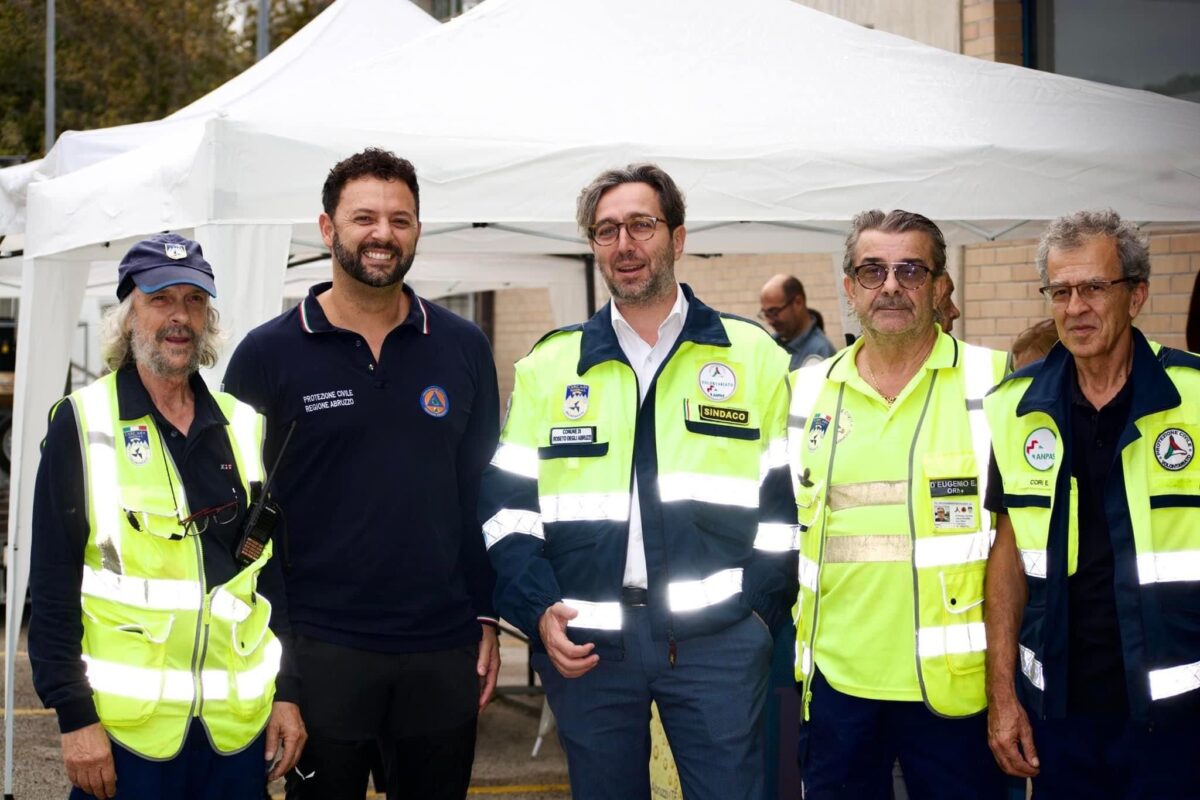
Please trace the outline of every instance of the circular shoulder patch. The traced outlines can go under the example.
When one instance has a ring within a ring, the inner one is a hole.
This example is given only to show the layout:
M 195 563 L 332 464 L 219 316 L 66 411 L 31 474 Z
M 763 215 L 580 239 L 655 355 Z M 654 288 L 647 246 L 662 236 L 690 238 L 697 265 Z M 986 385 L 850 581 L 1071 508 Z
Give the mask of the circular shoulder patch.
M 1031 432 L 1027 437 L 1024 444 L 1024 456 L 1028 464 L 1039 471 L 1048 471 L 1053 467 L 1056 459 L 1057 441 L 1055 434 L 1049 428 L 1041 427 Z
M 420 401 L 422 409 L 431 416 L 439 418 L 444 416 L 448 413 L 449 407 L 448 397 L 444 389 L 436 385 L 432 385 L 421 391 Z
M 705 396 L 714 401 L 720 402 L 729 399 L 737 389 L 737 378 L 732 368 L 721 362 L 708 362 L 700 370 L 698 379 L 701 390 Z
M 1157 461 L 1164 468 L 1171 471 L 1183 470 L 1191 461 L 1194 454 L 1194 443 L 1189 433 L 1177 428 L 1170 428 L 1165 430 L 1157 437 L 1154 450 Z

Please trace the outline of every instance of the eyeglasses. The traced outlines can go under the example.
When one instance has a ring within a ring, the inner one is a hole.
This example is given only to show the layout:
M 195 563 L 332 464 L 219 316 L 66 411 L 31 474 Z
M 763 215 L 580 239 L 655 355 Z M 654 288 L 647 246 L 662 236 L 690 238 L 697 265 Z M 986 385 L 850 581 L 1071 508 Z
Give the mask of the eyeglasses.
M 1077 292 L 1083 302 L 1090 305 L 1105 299 L 1113 286 L 1124 283 L 1137 283 L 1137 278 L 1127 277 L 1113 280 L 1092 280 L 1077 284 L 1053 284 L 1040 287 L 1039 292 L 1044 295 L 1053 306 L 1068 306 L 1073 292 Z
M 897 282 L 905 289 L 914 290 L 922 286 L 932 271 L 930 268 L 918 263 L 901 261 L 890 264 L 882 262 L 876 262 L 859 265 L 852 270 L 857 281 L 863 288 L 871 290 L 879 288 L 886 283 L 889 271 L 895 274 Z
M 658 224 L 664 221 L 654 216 L 635 216 L 624 222 L 603 221 L 592 226 L 588 230 L 589 238 L 598 245 L 609 245 L 615 243 L 619 237 L 620 229 L 624 227 L 628 236 L 632 239 L 638 241 L 649 241 L 654 235 Z
M 789 300 L 788 302 L 782 305 L 773 307 L 761 308 L 757 314 L 757 318 L 764 320 L 773 319 L 775 318 L 792 304 L 792 300 Z
M 220 505 L 200 510 L 181 519 L 178 514 L 178 510 L 170 514 L 124 509 L 126 519 L 135 530 L 164 538 L 174 539 L 203 534 L 208 528 L 210 521 L 215 521 L 219 525 L 227 525 L 237 518 L 239 504 L 236 499 Z

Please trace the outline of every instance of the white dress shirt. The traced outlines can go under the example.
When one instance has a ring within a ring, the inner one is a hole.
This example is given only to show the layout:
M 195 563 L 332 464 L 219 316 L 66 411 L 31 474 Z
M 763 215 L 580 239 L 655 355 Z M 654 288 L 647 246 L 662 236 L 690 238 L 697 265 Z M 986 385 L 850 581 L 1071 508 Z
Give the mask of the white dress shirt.
M 677 284 L 675 304 L 658 328 L 658 339 L 653 346 L 642 339 L 622 316 L 614 300 L 612 304 L 612 324 L 621 349 L 637 375 L 639 394 L 639 407 L 644 400 L 651 382 L 681 333 L 687 313 L 688 301 Z M 644 588 L 648 586 L 646 562 L 636 470 L 635 466 L 633 475 L 629 524 L 629 537 L 623 585 Z

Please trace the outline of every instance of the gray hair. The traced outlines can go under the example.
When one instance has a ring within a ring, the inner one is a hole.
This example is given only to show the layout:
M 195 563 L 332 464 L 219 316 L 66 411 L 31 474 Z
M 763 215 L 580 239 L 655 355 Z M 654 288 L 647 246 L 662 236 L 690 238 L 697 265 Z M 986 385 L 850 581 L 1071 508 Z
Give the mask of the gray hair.
M 851 276 L 854 266 L 855 251 L 861 234 L 866 231 L 875 230 L 885 233 L 903 233 L 914 231 L 924 232 L 930 241 L 932 253 L 931 277 L 938 277 L 945 272 L 946 256 L 946 246 L 944 236 L 936 224 L 923 215 L 898 209 L 886 213 L 878 209 L 873 209 L 856 214 L 851 223 L 851 229 L 846 239 L 843 263 L 843 273 Z
M 1113 209 L 1099 210 L 1086 210 L 1059 217 L 1051 222 L 1041 237 L 1036 254 L 1036 264 L 1040 281 L 1045 286 L 1048 282 L 1048 258 L 1051 250 L 1071 251 L 1083 246 L 1085 240 L 1094 237 L 1107 237 L 1113 240 L 1117 248 L 1123 278 L 1139 282 L 1148 282 L 1151 269 L 1148 243 L 1133 223 L 1124 221 Z
M 656 191 L 669 232 L 683 225 L 685 218 L 685 198 L 669 174 L 656 165 L 649 163 L 634 163 L 622 169 L 611 169 L 602 173 L 581 191 L 577 201 L 577 222 L 580 229 L 586 233 L 594 221 L 594 216 L 602 195 L 610 189 L 625 183 L 646 183 Z
M 100 348 L 103 361 L 108 370 L 114 372 L 135 361 L 133 355 L 131 322 L 136 313 L 133 307 L 133 296 L 132 292 L 116 305 L 111 306 L 104 311 L 101 321 Z M 209 368 L 215 366 L 219 357 L 219 349 L 228 337 L 226 333 L 219 325 L 219 314 L 210 302 L 207 307 L 206 324 L 197 341 L 199 366 Z

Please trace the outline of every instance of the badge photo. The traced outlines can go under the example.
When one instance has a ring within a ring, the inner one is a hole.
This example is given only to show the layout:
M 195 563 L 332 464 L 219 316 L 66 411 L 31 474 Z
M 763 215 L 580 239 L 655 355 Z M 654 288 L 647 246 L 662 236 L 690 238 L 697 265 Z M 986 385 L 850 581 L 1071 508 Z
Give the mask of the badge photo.
M 1056 436 L 1049 428 L 1041 427 L 1031 432 L 1027 437 L 1024 444 L 1024 456 L 1028 464 L 1035 469 L 1041 471 L 1049 471 L 1054 465 L 1056 456 L 1057 444 Z
M 1194 441 L 1188 433 L 1178 428 L 1170 428 L 1165 430 L 1157 437 L 1154 450 L 1156 459 L 1161 466 L 1170 471 L 1179 471 L 1188 466 L 1194 455 Z
M 563 408 L 564 415 L 569 419 L 579 419 L 587 413 L 589 401 L 589 385 L 575 384 L 566 386 Z
M 721 362 L 707 362 L 700 370 L 698 377 L 699 384 L 703 394 L 711 400 L 719 402 L 729 399 L 735 392 L 737 387 L 737 379 L 736 374 L 732 368 Z
M 431 416 L 437 418 L 443 417 L 448 413 L 449 407 L 448 397 L 444 389 L 434 384 L 421 391 L 420 400 L 422 409 Z
M 126 454 L 129 461 L 135 465 L 142 465 L 148 462 L 150 455 L 150 443 L 147 425 L 123 427 L 123 434 Z

